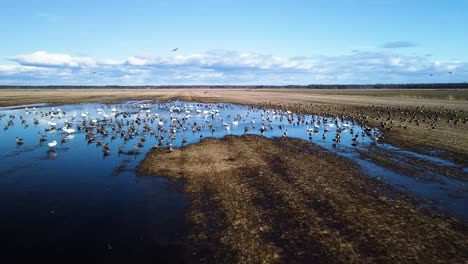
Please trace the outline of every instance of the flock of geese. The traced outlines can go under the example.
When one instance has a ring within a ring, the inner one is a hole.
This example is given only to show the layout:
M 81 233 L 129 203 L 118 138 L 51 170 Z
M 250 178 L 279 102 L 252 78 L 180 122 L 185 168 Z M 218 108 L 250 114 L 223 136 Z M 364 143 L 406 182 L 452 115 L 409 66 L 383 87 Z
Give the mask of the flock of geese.
M 352 134 L 351 145 L 357 146 L 361 138 L 369 138 L 376 141 L 382 139 L 382 135 L 379 130 L 357 124 L 353 121 L 346 120 L 341 116 L 325 116 L 303 115 L 284 110 L 247 106 L 235 109 L 229 104 L 209 104 L 171 102 L 154 105 L 143 103 L 134 103 L 98 106 L 90 113 L 85 110 L 73 111 L 64 111 L 59 108 L 25 108 L 23 113 L 27 118 L 20 113 L 10 114 L 0 114 L 0 121 L 5 118 L 4 132 L 13 126 L 18 119 L 24 128 L 28 128 L 31 121 L 34 126 L 38 126 L 44 132 L 38 131 L 39 143 L 47 142 L 47 147 L 52 151 L 58 144 L 57 140 L 48 141 L 48 135 L 61 135 L 61 143 L 66 143 L 68 139 L 76 133 L 84 133 L 86 142 L 101 148 L 104 156 L 112 155 L 111 143 L 119 137 L 121 144 L 116 146 L 118 154 L 136 155 L 149 142 L 155 148 L 165 148 L 173 152 L 173 144 L 177 140 L 183 144 L 187 143 L 188 139 L 187 135 L 203 139 L 204 135 L 209 134 L 213 135 L 218 130 L 223 130 L 222 134 L 229 134 L 232 127 L 243 126 L 243 133 L 263 134 L 270 132 L 268 136 L 277 136 L 288 137 L 288 128 L 300 129 L 304 128 L 304 138 L 312 140 L 314 136 L 321 134 L 322 141 L 331 137 L 334 147 L 341 143 L 342 133 L 346 132 Z M 25 140 L 17 136 L 15 143 L 19 146 L 24 144 Z M 134 143 L 131 150 L 124 150 L 128 142 Z

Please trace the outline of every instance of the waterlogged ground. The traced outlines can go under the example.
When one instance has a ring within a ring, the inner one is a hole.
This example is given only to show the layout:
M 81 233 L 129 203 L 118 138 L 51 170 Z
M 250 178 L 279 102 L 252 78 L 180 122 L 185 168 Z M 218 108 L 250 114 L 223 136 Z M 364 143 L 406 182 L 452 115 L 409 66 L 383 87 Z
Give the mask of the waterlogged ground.
M 201 104 L 179 101 L 161 104 L 151 104 L 145 101 L 135 101 L 121 104 L 83 104 L 58 106 L 36 105 L 0 108 L 0 147 L 0 198 L 2 247 L 13 255 L 24 255 L 26 251 L 31 255 L 87 255 L 95 259 L 118 258 L 122 255 L 159 258 L 167 256 L 173 261 L 175 255 L 183 260 L 186 250 L 184 241 L 189 229 L 183 216 L 190 203 L 178 184 L 161 177 L 136 177 L 135 170 L 150 148 L 175 148 L 199 142 L 208 137 L 220 138 L 229 135 L 255 134 L 267 137 L 293 137 L 307 140 L 355 161 L 364 173 L 389 184 L 423 202 L 423 206 L 434 208 L 464 221 L 468 220 L 466 178 L 467 168 L 438 158 L 419 154 L 382 143 L 382 132 L 339 118 L 295 114 L 290 112 L 228 104 Z M 47 145 L 55 140 L 58 144 L 52 148 Z M 64 131 L 64 127 L 75 130 Z

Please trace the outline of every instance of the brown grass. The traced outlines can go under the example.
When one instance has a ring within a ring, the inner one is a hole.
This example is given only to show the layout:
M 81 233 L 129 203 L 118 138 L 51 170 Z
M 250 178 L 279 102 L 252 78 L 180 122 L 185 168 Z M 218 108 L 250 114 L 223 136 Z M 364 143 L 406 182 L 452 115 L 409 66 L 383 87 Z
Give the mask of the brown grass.
M 134 99 L 170 99 L 177 98 L 209 102 L 230 102 L 250 104 L 257 104 L 269 101 L 280 103 L 300 103 L 307 102 L 321 104 L 360 105 L 418 106 L 425 105 L 429 107 L 438 106 L 452 109 L 459 108 L 468 111 L 468 90 L 389 90 L 349 89 L 345 90 L 329 89 L 204 89 L 0 89 L 0 106 L 7 106 L 32 103 L 44 103 L 61 104 L 81 102 L 110 102 Z
M 418 208 L 412 200 L 404 197 L 379 182 L 359 173 L 351 162 L 310 143 L 290 138 L 271 140 L 256 136 L 234 137 L 230 136 L 221 140 L 209 139 L 199 144 L 169 152 L 162 150 L 153 150 L 140 165 L 139 174 L 150 175 L 162 175 L 187 180 L 185 187 L 193 202 L 187 217 L 194 226 L 190 238 L 196 249 L 195 254 L 201 261 L 256 263 L 296 262 L 345 263 L 462 263 L 467 260 L 468 239 L 465 225 Z

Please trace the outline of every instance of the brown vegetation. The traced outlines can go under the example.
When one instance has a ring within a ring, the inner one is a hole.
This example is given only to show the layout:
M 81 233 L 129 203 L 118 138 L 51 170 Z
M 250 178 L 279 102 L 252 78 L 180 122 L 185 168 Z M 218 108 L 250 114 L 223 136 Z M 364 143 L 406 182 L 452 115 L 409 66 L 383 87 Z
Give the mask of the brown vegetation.
M 203 261 L 255 263 L 294 262 L 321 263 L 394 263 L 398 262 L 425 263 L 461 263 L 467 260 L 466 250 L 468 241 L 465 225 L 419 208 L 412 201 L 379 182 L 359 173 L 351 162 L 310 143 L 288 138 L 271 140 L 256 136 L 234 137 L 230 136 L 221 140 L 209 139 L 199 144 L 169 152 L 165 150 L 152 150 L 140 166 L 138 174 L 165 176 L 186 181 L 185 187 L 193 202 L 187 218 L 194 225 L 190 238 L 196 248 L 195 256 Z

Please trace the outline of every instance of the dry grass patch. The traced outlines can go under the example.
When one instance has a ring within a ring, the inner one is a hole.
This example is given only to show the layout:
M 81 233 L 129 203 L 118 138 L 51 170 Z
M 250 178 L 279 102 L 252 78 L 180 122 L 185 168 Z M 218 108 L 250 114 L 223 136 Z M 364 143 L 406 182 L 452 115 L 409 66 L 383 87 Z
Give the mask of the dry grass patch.
M 162 150 L 153 150 L 142 163 L 139 169 L 139 174 L 164 176 L 186 180 L 186 190 L 192 199 L 193 204 L 187 216 L 193 227 L 190 238 L 196 249 L 196 254 L 202 261 L 264 263 L 288 262 L 353 263 L 387 263 L 404 262 L 427 263 L 461 263 L 467 260 L 466 248 L 468 244 L 465 224 L 419 209 L 411 199 L 404 197 L 390 188 L 359 173 L 351 162 L 310 143 L 289 138 L 271 140 L 256 136 L 234 137 L 230 136 L 220 140 L 208 139 L 199 144 L 169 152 Z

